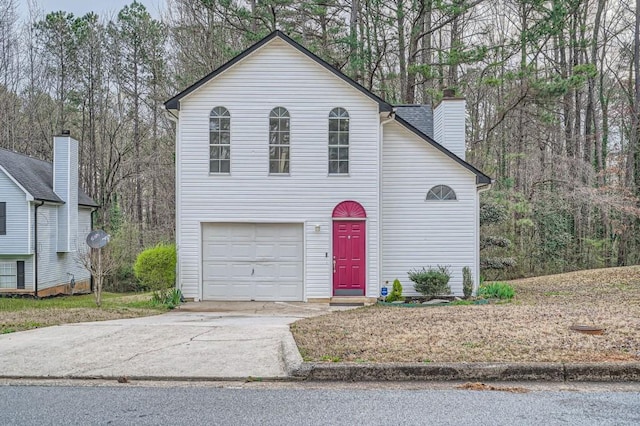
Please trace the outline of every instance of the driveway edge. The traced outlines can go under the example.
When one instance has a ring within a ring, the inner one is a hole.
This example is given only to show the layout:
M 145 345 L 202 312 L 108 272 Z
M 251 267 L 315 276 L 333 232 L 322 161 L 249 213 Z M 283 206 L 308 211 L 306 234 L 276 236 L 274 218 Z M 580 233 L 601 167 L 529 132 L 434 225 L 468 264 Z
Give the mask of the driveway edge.
M 293 335 L 289 332 L 282 338 L 280 347 L 284 370 L 287 376 L 292 377 L 300 377 L 295 374 L 300 370 L 303 363 L 303 359 L 299 351 Z
M 303 363 L 298 369 L 292 372 L 293 377 L 311 381 L 345 381 L 349 382 L 366 381 L 536 381 L 559 382 L 640 382 L 640 363 L 584 363 L 576 364 L 554 363 L 454 363 L 404 364 L 388 363 L 373 364 L 329 363 Z

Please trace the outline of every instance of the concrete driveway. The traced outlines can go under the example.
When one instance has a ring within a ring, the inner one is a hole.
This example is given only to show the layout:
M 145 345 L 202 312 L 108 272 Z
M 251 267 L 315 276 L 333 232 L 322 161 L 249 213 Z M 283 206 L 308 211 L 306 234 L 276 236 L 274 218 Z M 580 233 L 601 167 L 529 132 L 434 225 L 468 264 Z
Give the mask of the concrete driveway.
M 201 379 L 215 380 L 257 378 L 284 378 L 293 369 L 298 367 L 302 360 L 289 329 L 289 324 L 299 319 L 328 313 L 335 309 L 326 304 L 241 302 L 201 302 L 188 303 L 169 313 L 151 317 L 64 325 L 26 331 L 0 336 L 0 377 L 59 378 L 114 378 L 125 376 L 130 378 Z

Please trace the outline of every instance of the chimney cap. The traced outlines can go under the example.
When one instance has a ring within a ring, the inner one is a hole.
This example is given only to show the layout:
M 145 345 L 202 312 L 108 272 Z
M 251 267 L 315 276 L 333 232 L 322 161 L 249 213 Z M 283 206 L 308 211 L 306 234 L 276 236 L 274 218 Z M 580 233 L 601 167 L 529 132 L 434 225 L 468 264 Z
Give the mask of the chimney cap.
M 66 129 L 68 130 L 63 130 L 61 131 L 61 135 L 65 136 L 69 136 L 70 134 L 70 130 Z
M 455 98 L 455 90 L 451 88 L 447 88 L 443 90 L 443 98 Z

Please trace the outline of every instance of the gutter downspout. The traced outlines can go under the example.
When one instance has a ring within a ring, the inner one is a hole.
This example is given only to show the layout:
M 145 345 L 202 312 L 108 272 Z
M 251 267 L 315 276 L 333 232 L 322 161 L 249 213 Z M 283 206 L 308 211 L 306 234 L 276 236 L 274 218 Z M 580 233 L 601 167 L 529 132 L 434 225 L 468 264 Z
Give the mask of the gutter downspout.
M 41 201 L 39 205 L 34 203 L 34 298 L 37 299 L 38 297 L 38 229 L 37 212 L 38 208 L 44 204 L 44 201 Z
M 174 150 L 175 172 L 175 179 L 174 183 L 175 187 L 175 234 L 176 252 L 177 260 L 175 268 L 175 288 L 181 291 L 182 289 L 181 258 L 180 248 L 181 244 L 180 237 L 181 230 L 180 225 L 180 200 L 178 199 L 179 195 L 180 177 L 181 169 L 180 171 L 179 142 L 180 138 L 179 117 L 170 110 L 165 107 L 164 114 L 166 118 L 175 124 L 175 146 Z M 199 292 L 200 296 L 194 298 L 194 302 L 203 296 L 203 289 L 201 285 Z M 200 281 L 202 282 L 202 263 L 199 268 Z
M 383 170 L 384 130 L 384 125 L 395 120 L 395 114 L 396 108 L 393 108 L 386 118 L 380 122 L 379 133 L 379 163 L 378 177 L 379 181 L 378 198 L 377 202 L 378 206 L 378 270 L 378 285 L 377 294 L 375 297 L 379 296 L 381 291 L 380 287 L 383 282 L 384 247 L 383 240 L 383 201 L 384 203 L 383 184 L 384 177 Z

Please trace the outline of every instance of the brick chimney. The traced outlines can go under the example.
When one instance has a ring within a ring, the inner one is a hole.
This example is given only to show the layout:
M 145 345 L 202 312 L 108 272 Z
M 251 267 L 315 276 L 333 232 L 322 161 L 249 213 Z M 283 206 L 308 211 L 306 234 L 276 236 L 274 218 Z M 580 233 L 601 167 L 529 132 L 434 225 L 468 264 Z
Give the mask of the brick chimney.
M 464 98 L 455 96 L 455 92 L 451 89 L 445 89 L 443 92 L 443 99 L 434 109 L 433 117 L 434 121 L 434 139 L 440 144 L 459 157 L 464 160 L 466 151 L 465 136 L 466 102 Z
M 57 196 L 63 200 L 65 204 L 58 207 L 58 219 L 57 252 L 71 252 L 77 250 L 78 198 L 78 143 L 75 139 L 71 138 L 69 131 L 62 131 L 62 134 L 54 137 L 53 183 L 53 189 Z

